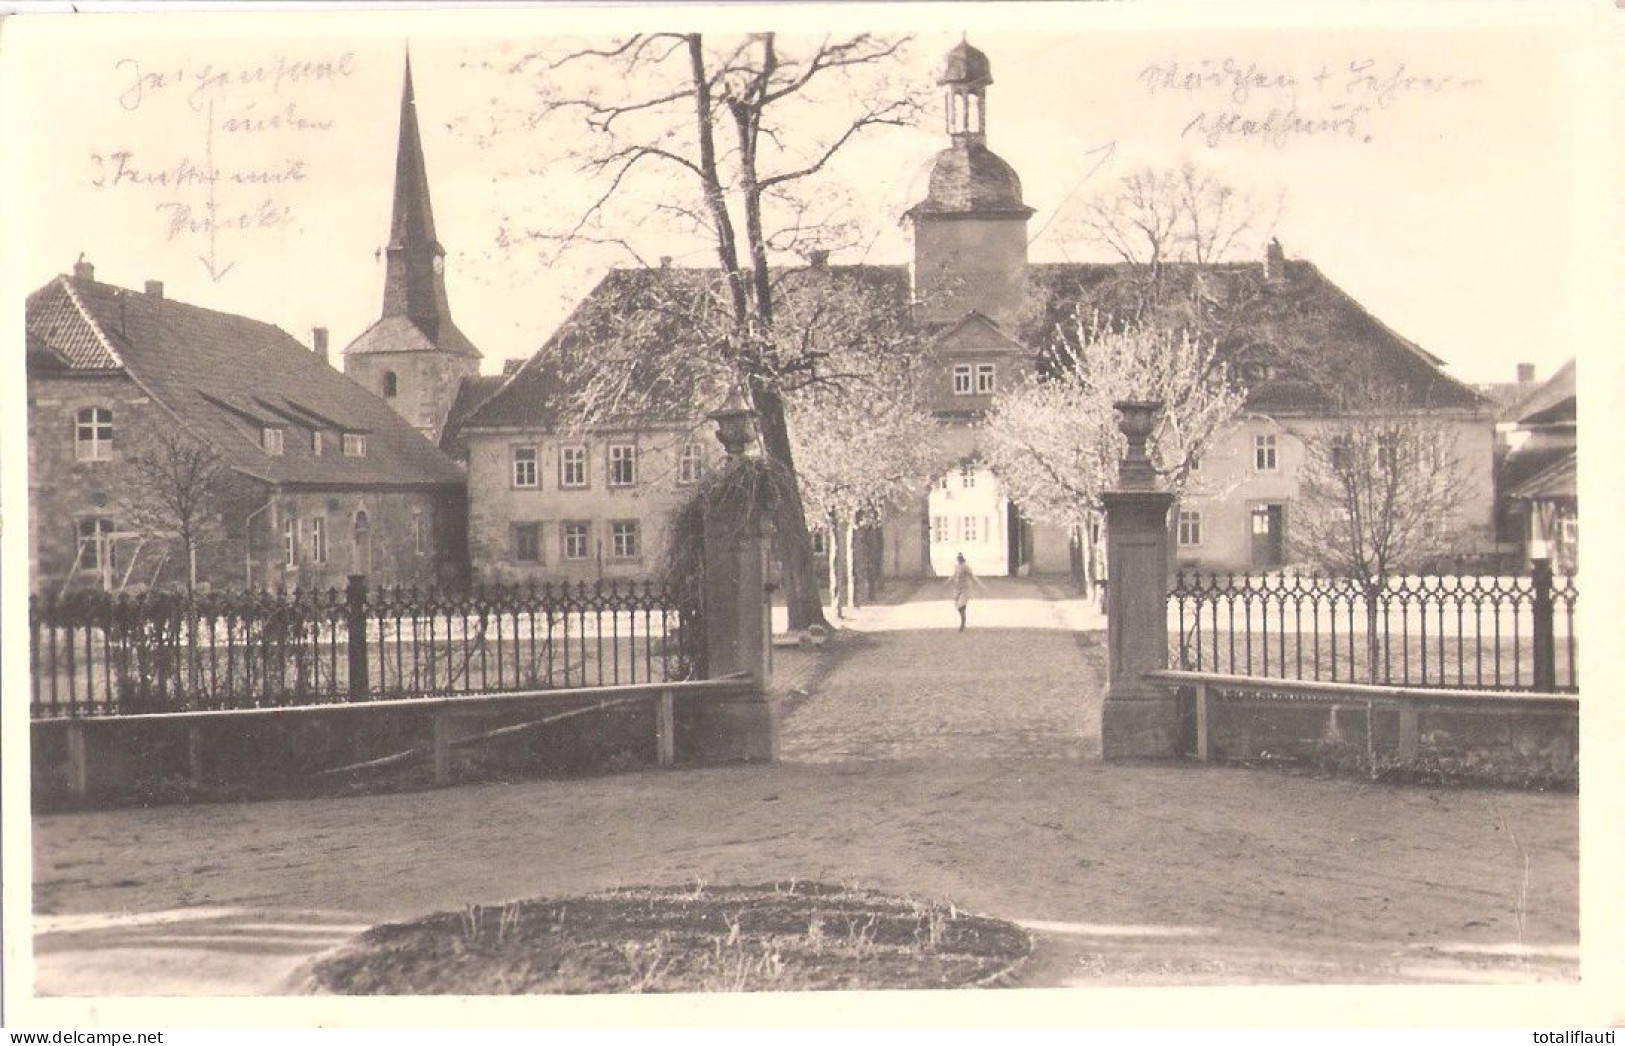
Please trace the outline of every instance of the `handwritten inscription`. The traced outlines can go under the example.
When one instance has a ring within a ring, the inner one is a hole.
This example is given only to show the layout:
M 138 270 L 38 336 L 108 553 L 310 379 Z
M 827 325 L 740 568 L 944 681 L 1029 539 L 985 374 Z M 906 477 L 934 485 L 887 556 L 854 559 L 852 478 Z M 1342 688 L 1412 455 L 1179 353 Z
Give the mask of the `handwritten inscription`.
M 212 279 L 221 280 L 235 265 L 225 257 L 245 237 L 295 224 L 298 208 L 289 192 L 312 177 L 321 138 L 335 130 L 335 118 L 323 103 L 334 87 L 357 73 L 357 56 L 348 52 L 332 55 L 280 55 L 262 62 L 235 64 L 205 62 L 159 67 L 128 57 L 113 63 L 114 103 L 121 114 L 118 141 L 88 153 L 86 179 L 91 190 L 120 195 L 154 216 L 154 234 L 167 242 L 192 241 Z
M 1353 59 L 1339 65 L 1322 64 L 1310 69 L 1274 67 L 1228 58 L 1147 64 L 1137 76 L 1147 94 L 1190 98 L 1193 109 L 1181 126 L 1180 135 L 1214 148 L 1247 141 L 1282 148 L 1304 141 L 1335 141 L 1368 144 L 1378 139 L 1384 114 L 1431 99 L 1481 88 L 1482 79 L 1414 69 L 1402 61 L 1384 62 L 1369 58 Z

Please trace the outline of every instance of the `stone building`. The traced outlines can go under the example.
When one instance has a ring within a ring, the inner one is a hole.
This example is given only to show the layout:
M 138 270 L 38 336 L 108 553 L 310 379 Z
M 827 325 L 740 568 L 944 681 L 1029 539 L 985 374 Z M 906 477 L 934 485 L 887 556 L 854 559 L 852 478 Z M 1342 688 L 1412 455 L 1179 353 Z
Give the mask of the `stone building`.
M 1576 362 L 1571 359 L 1547 381 L 1538 385 L 1505 411 L 1505 449 L 1498 464 L 1497 481 L 1503 535 L 1518 545 L 1524 560 L 1544 552 L 1558 572 L 1571 573 L 1578 569 L 1579 533 L 1577 485 L 1578 459 Z
M 409 59 L 404 71 L 390 238 L 384 250 L 386 266 L 381 317 L 342 350 L 344 373 L 381 398 L 432 442 L 439 442 L 460 397 L 467 398 L 464 386 L 489 391 L 490 382 L 482 383 L 478 375 L 481 354 L 453 322 L 445 282 L 445 250 L 437 239 Z
M 464 559 L 463 475 L 454 463 L 377 399 L 334 370 L 326 359 L 326 330 L 316 329 L 313 350 L 269 324 L 168 299 L 156 280 L 138 292 L 101 282 L 83 261 L 30 295 L 26 307 L 31 575 L 34 591 L 53 594 L 87 586 L 125 592 L 150 587 L 336 586 L 354 572 L 380 582 L 425 582 L 457 575 Z M 182 515 L 197 522 L 191 554 L 180 537 Z

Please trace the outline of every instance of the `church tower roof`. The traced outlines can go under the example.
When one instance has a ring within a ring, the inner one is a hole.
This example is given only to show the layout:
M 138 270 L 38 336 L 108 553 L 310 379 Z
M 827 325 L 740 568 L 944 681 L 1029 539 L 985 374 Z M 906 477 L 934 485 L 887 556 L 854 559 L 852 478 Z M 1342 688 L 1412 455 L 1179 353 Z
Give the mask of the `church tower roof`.
M 1021 179 L 1010 165 L 986 147 L 987 110 L 986 90 L 993 82 L 990 61 L 983 52 L 963 40 L 947 54 L 938 83 L 944 87 L 945 122 L 951 144 L 931 161 L 927 198 L 906 212 L 909 218 L 950 217 L 1029 217 L 1034 211 L 1023 203 Z
M 452 323 L 444 276 L 444 250 L 437 237 L 416 104 L 409 54 L 405 63 L 401 97 L 390 236 L 385 248 L 386 268 L 381 320 L 345 349 L 345 356 L 379 352 L 433 351 L 479 358 L 479 352 Z

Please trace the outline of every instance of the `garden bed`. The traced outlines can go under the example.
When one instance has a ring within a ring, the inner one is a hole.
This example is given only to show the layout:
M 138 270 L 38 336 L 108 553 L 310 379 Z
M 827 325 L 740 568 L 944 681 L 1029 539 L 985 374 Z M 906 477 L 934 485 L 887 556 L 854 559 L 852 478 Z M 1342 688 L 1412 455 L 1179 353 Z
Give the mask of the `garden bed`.
M 564 899 L 536 899 L 435 914 L 414 922 L 377 926 L 313 964 L 301 984 L 310 992 L 340 994 L 539 994 L 957 988 L 993 985 L 1004 979 L 1031 954 L 1031 938 L 1016 925 L 938 904 L 826 884 L 793 881 L 750 886 L 636 887 Z

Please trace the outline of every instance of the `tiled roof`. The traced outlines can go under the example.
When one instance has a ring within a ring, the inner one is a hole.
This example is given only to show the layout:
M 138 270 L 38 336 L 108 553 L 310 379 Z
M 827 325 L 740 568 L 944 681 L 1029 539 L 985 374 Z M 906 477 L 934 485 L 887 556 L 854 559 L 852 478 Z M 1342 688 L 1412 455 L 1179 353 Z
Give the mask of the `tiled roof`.
M 386 405 L 273 325 L 91 280 L 61 276 L 29 297 L 27 327 L 72 361 L 76 370 L 105 370 L 113 360 L 232 467 L 274 483 L 352 486 L 416 486 L 461 484 L 464 475 L 456 465 Z M 267 455 L 260 449 L 261 427 L 278 425 L 285 430 L 283 455 Z M 366 457 L 347 457 L 341 453 L 341 431 L 366 436 Z M 323 454 L 313 454 L 311 431 L 324 429 Z
M 1516 419 L 1521 425 L 1535 425 L 1558 424 L 1577 421 L 1576 400 L 1576 360 L 1571 359 L 1525 399 L 1515 407 Z
M 907 211 L 907 216 L 915 219 L 937 215 L 1030 216 L 1034 210 L 1023 203 L 1021 180 L 1014 168 L 972 136 L 958 137 L 952 145 L 938 154 L 931 162 L 927 198 Z
M 1443 373 L 1438 359 L 1385 326 L 1306 261 L 1288 261 L 1280 278 L 1266 280 L 1262 264 L 1166 265 L 1163 270 L 1165 300 L 1187 303 L 1200 300 L 1225 307 L 1221 345 L 1243 368 L 1254 363 L 1270 368 L 1249 393 L 1248 408 L 1263 413 L 1328 413 L 1338 384 L 1377 375 L 1398 386 L 1410 407 L 1488 412 L 1493 405 L 1473 388 Z M 466 419 L 465 427 L 535 427 L 557 417 L 567 392 L 557 358 L 566 347 L 593 348 L 596 328 L 612 323 L 623 325 L 615 340 L 623 350 L 640 339 L 662 348 L 695 338 L 718 318 L 701 314 L 716 301 L 721 278 L 716 270 L 675 268 L 612 269 L 560 329 L 504 386 Z M 1126 265 L 1111 263 L 1029 264 L 1028 280 L 1039 300 L 1038 316 L 1017 340 L 1041 347 L 1078 307 L 1123 316 L 1135 314 L 1142 282 Z M 911 290 L 907 266 L 831 266 L 777 271 L 779 286 L 793 292 L 796 275 L 818 271 L 839 279 L 862 281 L 899 310 L 909 309 Z M 601 360 L 603 366 L 636 366 L 636 359 Z M 1163 318 L 1175 323 L 1195 320 L 1175 310 Z M 674 412 L 680 412 L 686 397 L 673 397 Z
M 1571 450 L 1508 491 L 1507 497 L 1519 500 L 1539 500 L 1572 499 L 1577 496 L 1577 451 Z
M 444 352 L 478 358 L 481 354 L 448 316 L 439 319 L 436 335 L 432 337 L 405 315 L 384 315 L 342 350 L 344 356 L 405 352 Z
M 466 446 L 459 437 L 469 416 L 504 385 L 508 375 L 479 375 L 462 380 L 447 416 L 441 439 L 441 448 L 455 458 L 462 458 L 466 451 Z

